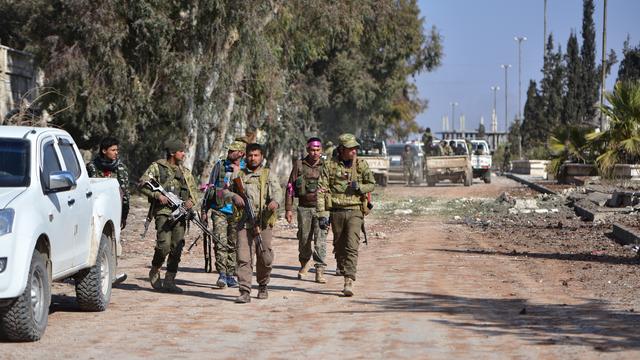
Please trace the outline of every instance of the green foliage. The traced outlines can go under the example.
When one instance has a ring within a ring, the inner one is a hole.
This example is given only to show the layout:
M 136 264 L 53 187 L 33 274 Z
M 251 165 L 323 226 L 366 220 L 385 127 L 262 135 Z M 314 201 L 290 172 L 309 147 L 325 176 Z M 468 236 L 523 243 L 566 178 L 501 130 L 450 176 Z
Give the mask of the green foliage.
M 567 53 L 565 54 L 566 74 L 566 92 L 563 101 L 562 115 L 560 121 L 563 126 L 571 125 L 575 126 L 580 125 L 584 116 L 584 109 L 581 105 L 580 100 L 582 73 L 582 65 L 579 53 L 580 49 L 578 43 L 576 35 L 572 32 L 567 43 Z
M 630 44 L 630 40 L 631 39 L 627 38 L 624 43 L 623 52 L 623 59 L 620 64 L 617 75 L 618 77 L 617 81 L 623 82 L 640 80 L 640 43 L 631 49 Z
M 582 33 L 581 66 L 582 69 L 580 98 L 582 110 L 581 111 L 584 115 L 581 123 L 587 125 L 592 125 L 596 117 L 596 107 L 599 97 L 599 90 L 600 77 L 596 67 L 596 41 L 595 26 L 593 18 L 594 8 L 594 0 L 584 0 L 583 5 Z
M 602 153 L 597 157 L 596 162 L 601 174 L 605 176 L 611 176 L 615 165 L 621 163 L 637 163 L 640 159 L 640 81 L 630 81 L 626 82 L 618 82 L 615 86 L 613 92 L 605 95 L 609 105 L 601 106 L 601 110 L 609 119 L 609 128 L 601 132 L 588 133 L 587 138 L 594 149 L 601 149 Z
M 551 153 L 551 161 L 548 166 L 548 170 L 557 176 L 560 172 L 560 166 L 567 161 L 578 163 L 585 163 L 593 159 L 589 158 L 590 151 L 586 136 L 592 129 L 582 126 L 566 126 L 557 128 L 549 138 L 549 150 Z
M 543 144 L 547 135 L 547 129 L 541 125 L 543 120 L 542 118 L 543 100 L 537 88 L 536 82 L 534 80 L 530 80 L 529 86 L 527 92 L 527 96 L 523 113 L 523 119 L 521 132 L 522 134 L 522 145 L 526 154 L 529 149 Z

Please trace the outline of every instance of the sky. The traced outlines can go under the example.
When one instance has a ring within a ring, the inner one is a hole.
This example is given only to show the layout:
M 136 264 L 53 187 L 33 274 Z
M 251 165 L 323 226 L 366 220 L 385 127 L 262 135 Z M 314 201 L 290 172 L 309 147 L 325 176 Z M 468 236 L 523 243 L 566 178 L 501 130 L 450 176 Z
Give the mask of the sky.
M 459 103 L 454 108 L 456 121 L 455 129 L 459 129 L 459 115 L 465 115 L 465 130 L 477 130 L 482 115 L 486 129 L 491 130 L 491 116 L 493 105 L 493 93 L 490 86 L 499 86 L 496 104 L 498 119 L 498 131 L 505 131 L 505 74 L 500 64 L 511 64 L 507 76 L 508 117 L 511 123 L 518 113 L 518 42 L 514 40 L 514 36 L 524 36 L 528 39 L 522 42 L 521 63 L 522 94 L 521 107 L 525 106 L 527 89 L 531 78 L 539 84 L 542 74 L 544 43 L 544 0 L 418 0 L 421 16 L 425 18 L 425 34 L 434 24 L 443 38 L 444 56 L 441 66 L 429 73 L 423 73 L 415 77 L 420 97 L 428 101 L 428 108 L 416 118 L 421 127 L 430 127 L 434 132 L 442 131 L 442 116 L 447 115 L 451 120 L 452 114 L 451 102 Z M 606 88 L 609 92 L 613 87 L 622 55 L 623 43 L 629 34 L 632 47 L 640 43 L 640 0 L 607 0 L 607 55 L 612 48 L 616 53 L 618 60 L 606 82 Z M 564 54 L 571 30 L 575 32 L 581 46 L 582 0 L 547 0 L 547 34 L 552 33 L 555 47 L 561 45 Z M 596 62 L 601 63 L 603 11 L 604 0 L 595 0 Z

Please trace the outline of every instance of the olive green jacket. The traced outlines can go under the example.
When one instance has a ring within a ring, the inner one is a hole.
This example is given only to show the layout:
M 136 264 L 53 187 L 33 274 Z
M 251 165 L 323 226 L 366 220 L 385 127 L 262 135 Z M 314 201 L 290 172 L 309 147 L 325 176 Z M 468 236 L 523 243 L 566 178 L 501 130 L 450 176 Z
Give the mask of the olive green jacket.
M 326 161 L 322 169 L 319 184 L 319 192 L 323 194 L 318 196 L 316 208 L 320 217 L 326 217 L 331 209 L 361 209 L 364 203 L 366 207 L 366 194 L 372 192 L 375 187 L 375 181 L 374 176 L 366 162 L 357 158 L 355 172 L 352 167 L 346 167 L 344 162 L 335 157 Z M 353 181 L 357 181 L 359 188 L 358 190 L 354 190 L 348 186 Z
M 243 182 L 246 194 L 253 206 L 253 210 L 260 222 L 261 228 L 272 227 L 277 219 L 277 210 L 273 212 L 268 210 L 267 206 L 271 201 L 275 201 L 280 207 L 283 199 L 283 191 L 276 177 L 267 168 L 260 167 L 253 171 L 248 168 L 241 169 L 234 178 L 241 178 Z M 236 184 L 232 182 L 231 186 L 224 190 L 224 197 L 226 201 L 231 200 L 238 191 Z M 243 211 L 234 207 L 234 215 L 239 222 L 244 216 Z M 246 228 L 251 228 L 254 224 L 244 223 Z M 267 176 L 264 180 L 264 188 L 261 184 L 261 177 Z
M 151 178 L 155 179 L 163 186 L 166 191 L 174 193 L 183 201 L 191 200 L 195 206 L 197 202 L 197 194 L 195 181 L 189 169 L 181 165 L 172 165 L 165 159 L 161 159 L 152 163 L 149 167 L 143 174 L 140 180 L 143 183 Z M 147 196 L 153 207 L 153 216 L 160 215 L 170 215 L 172 211 L 170 207 L 165 205 L 161 205 L 157 200 L 160 194 L 159 192 L 155 192 L 143 186 L 140 191 Z

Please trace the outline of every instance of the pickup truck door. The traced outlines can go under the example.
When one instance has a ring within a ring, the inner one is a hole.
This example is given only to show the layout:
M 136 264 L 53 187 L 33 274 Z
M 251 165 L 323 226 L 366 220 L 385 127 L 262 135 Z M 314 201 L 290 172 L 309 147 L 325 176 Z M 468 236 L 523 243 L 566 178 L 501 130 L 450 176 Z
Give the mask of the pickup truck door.
M 65 170 L 71 172 L 75 177 L 77 185 L 75 189 L 69 191 L 67 200 L 68 210 L 71 215 L 69 225 L 72 229 L 73 237 L 73 245 L 74 255 L 73 266 L 81 265 L 86 263 L 88 258 L 91 247 L 91 237 L 93 206 L 93 201 L 94 197 L 90 186 L 90 182 L 86 170 L 84 170 L 84 164 L 79 161 L 77 149 L 71 138 L 66 136 L 58 136 L 58 146 L 65 166 Z
M 68 202 L 70 197 L 69 191 L 52 193 L 45 193 L 43 204 L 33 204 L 44 212 L 45 219 L 49 222 L 47 234 L 49 238 L 51 249 L 52 271 L 53 275 L 73 268 L 74 248 L 73 227 L 69 225 L 72 221 L 72 213 L 70 210 Z M 51 172 L 63 170 L 61 158 L 54 138 L 50 136 L 44 139 L 41 143 L 41 149 L 40 176 L 42 181 L 43 193 L 45 188 L 44 183 L 44 179 L 48 177 Z

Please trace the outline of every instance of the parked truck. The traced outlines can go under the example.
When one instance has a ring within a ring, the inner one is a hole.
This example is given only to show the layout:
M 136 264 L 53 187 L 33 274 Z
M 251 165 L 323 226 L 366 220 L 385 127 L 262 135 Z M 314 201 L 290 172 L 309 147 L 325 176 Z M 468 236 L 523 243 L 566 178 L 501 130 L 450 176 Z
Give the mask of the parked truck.
M 360 147 L 357 156 L 361 159 L 367 162 L 368 165 L 374 176 L 376 183 L 381 186 L 387 186 L 389 177 L 389 158 L 387 152 L 386 143 L 382 140 L 377 140 L 371 137 L 364 137 L 359 139 Z
M 11 340 L 35 341 L 41 338 L 47 326 L 52 282 L 72 277 L 75 281 L 76 299 L 80 309 L 88 311 L 104 311 L 110 300 L 117 255 L 121 254 L 120 237 L 121 204 L 119 186 L 116 179 L 90 179 L 74 140 L 67 132 L 58 129 L 9 126 L 0 126 L 0 326 L 3 333 Z
M 472 149 L 471 160 L 474 178 L 481 178 L 486 184 L 491 183 L 492 154 L 488 143 L 484 140 L 471 140 Z

